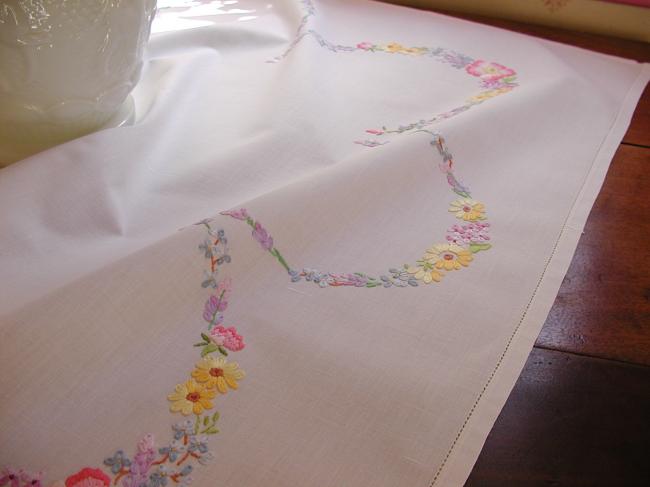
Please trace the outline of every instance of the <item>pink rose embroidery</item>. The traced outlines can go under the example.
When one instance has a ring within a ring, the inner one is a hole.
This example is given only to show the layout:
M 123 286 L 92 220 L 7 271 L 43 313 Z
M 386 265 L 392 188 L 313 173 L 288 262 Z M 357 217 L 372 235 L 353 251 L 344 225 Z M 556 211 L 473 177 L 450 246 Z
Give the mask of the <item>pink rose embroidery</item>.
M 227 349 L 231 351 L 241 351 L 245 346 L 242 336 L 238 334 L 235 327 L 226 328 L 220 325 L 219 325 L 211 329 L 210 336 L 217 344 L 222 345 Z
M 373 44 L 368 42 L 360 42 L 362 43 L 358 43 L 356 47 L 359 49 L 366 50 L 370 50 L 373 46 Z
M 469 74 L 480 78 L 485 81 L 493 82 L 503 78 L 516 75 L 515 71 L 500 64 L 496 63 L 491 63 L 481 60 L 477 60 L 467 66 L 466 70 Z

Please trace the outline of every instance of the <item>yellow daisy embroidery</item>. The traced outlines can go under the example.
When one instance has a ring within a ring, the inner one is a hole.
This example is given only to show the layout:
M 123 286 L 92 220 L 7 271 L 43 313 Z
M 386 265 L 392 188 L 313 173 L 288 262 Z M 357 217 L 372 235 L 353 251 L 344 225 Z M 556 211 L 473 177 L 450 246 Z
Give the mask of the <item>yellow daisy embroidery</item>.
M 467 221 L 481 220 L 485 219 L 485 205 L 470 198 L 464 198 L 452 202 L 450 206 L 449 211 L 454 213 L 457 218 Z
M 205 410 L 213 409 L 213 404 L 211 400 L 215 397 L 216 392 L 207 388 L 204 384 L 200 384 L 190 378 L 186 383 L 178 384 L 175 388 L 175 392 L 168 395 L 168 400 L 172 402 L 170 409 L 173 412 L 180 412 L 186 416 L 192 414 L 200 415 Z
M 229 388 L 235 390 L 239 387 L 237 381 L 242 379 L 245 375 L 244 371 L 238 368 L 238 364 L 233 362 L 229 363 L 223 357 L 216 357 L 209 356 L 198 362 L 195 369 L 192 373 L 192 377 L 198 382 L 210 389 L 216 389 L 220 393 L 225 394 Z
M 461 269 L 461 266 L 467 267 L 473 259 L 472 252 L 454 244 L 439 244 L 427 250 L 424 259 L 428 263 L 434 265 L 436 269 L 443 269 L 448 271 Z
M 398 43 L 393 42 L 385 46 L 385 50 L 389 52 L 398 52 L 402 51 L 406 48 L 405 47 Z
M 424 261 L 418 261 L 418 266 L 411 266 L 407 267 L 406 271 L 417 279 L 422 281 L 427 284 L 434 282 L 440 282 L 443 276 L 443 274 L 434 268 L 434 267 L 431 263 Z

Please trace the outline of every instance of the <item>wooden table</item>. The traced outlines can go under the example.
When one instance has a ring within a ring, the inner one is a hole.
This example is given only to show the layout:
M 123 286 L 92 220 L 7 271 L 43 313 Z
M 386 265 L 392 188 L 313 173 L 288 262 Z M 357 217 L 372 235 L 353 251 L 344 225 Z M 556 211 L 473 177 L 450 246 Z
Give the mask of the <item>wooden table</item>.
M 650 486 L 650 224 L 650 89 L 646 88 L 631 125 L 616 154 L 602 189 L 588 220 L 574 257 L 555 302 L 522 373 L 497 421 L 467 482 L 465 487 L 604 486 Z M 646 62 L 650 62 L 650 45 L 642 43 L 473 16 L 450 14 L 455 16 L 594 50 Z

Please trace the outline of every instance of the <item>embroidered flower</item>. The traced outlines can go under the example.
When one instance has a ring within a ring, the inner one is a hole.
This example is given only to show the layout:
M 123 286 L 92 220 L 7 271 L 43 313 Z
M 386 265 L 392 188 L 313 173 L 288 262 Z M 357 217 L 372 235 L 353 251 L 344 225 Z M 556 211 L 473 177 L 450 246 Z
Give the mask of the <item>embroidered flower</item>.
M 241 208 L 237 210 L 229 210 L 221 212 L 222 215 L 230 216 L 238 220 L 242 220 L 244 221 L 250 218 L 246 209 L 245 208 Z
M 358 43 L 356 47 L 359 49 L 364 50 L 371 50 L 374 46 L 372 43 L 368 42 L 360 42 L 362 43 Z
M 491 98 L 493 98 L 507 92 L 511 91 L 514 88 L 506 86 L 507 87 L 503 87 L 482 92 L 476 95 L 469 98 L 468 101 L 481 102 Z
M 65 482 L 65 487 L 109 487 L 111 480 L 105 473 L 98 469 L 84 468 L 79 472 L 67 478 Z
M 220 240 L 223 244 L 227 244 L 227 240 L 225 236 L 225 231 L 222 229 L 215 229 L 209 226 L 209 224 L 206 224 L 208 232 L 208 234 L 216 239 Z
M 376 129 L 367 129 L 366 132 L 370 134 L 376 135 L 380 135 L 384 134 L 384 131 Z
M 117 474 L 122 471 L 123 468 L 127 468 L 132 464 L 129 458 L 125 456 L 124 452 L 121 450 L 117 450 L 112 457 L 107 458 L 104 460 L 104 464 L 109 467 L 113 474 Z
M 255 222 L 254 229 L 252 233 L 253 238 L 261 245 L 264 250 L 270 250 L 273 246 L 273 240 L 266 230 L 261 225 L 259 222 Z
M 463 225 L 454 225 L 448 230 L 447 241 L 454 244 L 462 246 L 466 246 L 472 243 L 484 243 L 490 240 L 490 237 L 487 233 L 491 224 L 478 221 Z
M 447 180 L 449 184 L 452 188 L 455 193 L 461 196 L 467 197 L 470 193 L 469 188 L 460 183 L 456 178 L 452 172 L 447 172 Z
M 191 453 L 198 454 L 205 454 L 208 452 L 208 448 L 207 437 L 204 436 L 200 437 L 193 436 L 189 438 L 189 443 L 187 447 L 187 451 Z
M 459 53 L 452 51 L 442 54 L 444 61 L 448 63 L 455 68 L 459 69 L 465 67 L 475 61 L 474 59 Z
M 494 97 L 500 94 L 495 91 L 497 90 L 490 90 L 488 91 L 482 92 L 469 98 L 467 102 L 479 102 L 479 103 Z
M 417 55 L 421 55 L 427 52 L 429 48 L 421 47 L 412 47 L 410 48 L 406 48 L 404 51 L 405 53 Z
M 192 377 L 198 382 L 212 392 L 214 398 L 214 392 L 213 388 L 216 388 L 220 393 L 225 394 L 229 388 L 235 390 L 239 387 L 237 381 L 242 379 L 246 374 L 239 368 L 237 363 L 232 362 L 228 363 L 224 357 L 213 357 L 209 356 L 198 362 L 195 369 L 192 373 Z
M 471 252 L 455 244 L 439 244 L 434 246 L 426 251 L 424 259 L 427 263 L 435 265 L 435 269 L 443 269 L 448 271 L 455 270 L 459 270 L 463 266 L 468 266 L 473 259 L 473 256 Z
M 21 479 L 23 483 L 23 487 L 42 487 L 42 482 L 43 472 L 38 472 L 34 473 L 22 471 L 21 475 Z
M 404 50 L 405 48 L 401 44 L 393 42 L 385 46 L 384 45 L 384 50 L 388 52 L 399 52 Z
M 198 248 L 204 253 L 205 258 L 210 258 L 213 256 L 212 249 L 212 244 L 210 240 L 206 238 L 202 244 L 200 244 Z
M 353 142 L 356 144 L 361 145 L 372 148 L 388 144 L 390 142 L 386 141 L 380 141 L 365 139 L 367 140 L 358 140 Z
M 179 457 L 181 455 L 187 451 L 187 447 L 180 441 L 175 439 L 171 442 L 169 446 L 163 447 L 159 449 L 159 453 L 166 456 L 170 461 L 175 462 Z
M 408 266 L 406 269 L 407 272 L 412 275 L 415 279 L 420 280 L 427 284 L 434 282 L 440 282 L 443 276 L 443 274 L 436 269 L 434 267 L 432 264 L 424 260 L 419 260 L 417 266 Z
M 414 54 L 419 55 L 417 54 L 422 54 L 428 50 L 427 48 L 409 48 L 402 45 L 398 43 L 393 42 L 383 47 L 382 50 L 391 53 Z
M 2 475 L 0 478 L 0 487 L 8 486 L 11 487 L 20 487 L 20 478 L 24 471 L 7 467 L 2 469 Z
M 496 63 L 489 63 L 483 60 L 478 60 L 466 66 L 467 73 L 473 76 L 480 77 L 483 81 L 493 82 L 503 78 L 516 75 L 515 71 L 500 64 Z
M 122 487 L 141 487 L 146 486 L 149 477 L 148 472 L 152 465 L 155 459 L 154 442 L 154 438 L 152 434 L 147 434 L 137 443 L 137 452 L 135 455 L 131 466 L 129 472 L 122 481 Z
M 206 388 L 205 384 L 198 384 L 195 380 L 191 379 L 182 384 L 178 384 L 175 388 L 175 392 L 167 396 L 172 403 L 169 409 L 173 412 L 180 412 L 184 415 L 196 414 L 197 416 L 205 410 L 213 409 L 213 404 L 211 400 L 215 397 L 216 393 L 214 390 Z
M 449 211 L 454 213 L 457 218 L 467 221 L 481 220 L 485 219 L 484 212 L 485 214 L 485 205 L 470 198 L 464 198 L 452 202 L 450 206 Z
M 149 478 L 149 482 L 146 487 L 163 487 L 167 485 L 170 472 L 168 468 L 164 465 L 159 465 L 155 472 L 152 473 Z
M 219 282 L 215 289 L 215 294 L 209 297 L 205 304 L 204 309 L 203 318 L 208 322 L 212 324 L 219 323 L 223 320 L 223 316 L 219 312 L 225 311 L 228 305 L 228 299 L 230 295 L 232 286 L 230 278 L 226 278 Z
M 154 447 L 155 440 L 153 434 L 145 434 L 139 441 L 137 445 L 137 449 L 139 453 L 146 453 L 152 451 Z
M 399 287 L 405 287 L 409 285 L 416 287 L 418 286 L 417 280 L 414 275 L 410 274 L 407 270 L 409 266 L 405 266 L 401 269 L 389 268 L 390 277 L 386 276 L 380 276 L 380 278 L 384 283 L 384 287 L 389 287 L 392 285 Z
M 229 276 L 220 281 L 218 285 L 216 290 L 216 294 L 222 298 L 222 300 L 228 300 L 231 294 L 232 290 L 232 280 Z
M 198 462 L 202 465 L 207 465 L 212 461 L 214 460 L 214 455 L 212 452 L 208 452 L 204 454 L 198 459 Z
M 209 341 L 209 342 L 207 343 L 203 342 L 203 344 L 208 345 L 210 345 L 210 342 L 218 347 L 223 347 L 225 341 L 225 337 L 221 334 L 216 331 L 214 327 L 210 332 Z M 210 347 L 210 351 L 211 350 L 215 347 Z
M 182 438 L 186 435 L 191 435 L 193 431 L 194 426 L 194 422 L 189 419 L 182 421 L 172 425 L 172 429 L 174 432 L 174 439 L 178 440 Z
M 235 327 L 230 327 L 226 328 L 222 326 L 216 326 L 211 330 L 210 335 L 211 339 L 218 345 L 222 345 L 227 349 L 233 351 L 241 351 L 245 346 L 242 336 L 238 334 Z

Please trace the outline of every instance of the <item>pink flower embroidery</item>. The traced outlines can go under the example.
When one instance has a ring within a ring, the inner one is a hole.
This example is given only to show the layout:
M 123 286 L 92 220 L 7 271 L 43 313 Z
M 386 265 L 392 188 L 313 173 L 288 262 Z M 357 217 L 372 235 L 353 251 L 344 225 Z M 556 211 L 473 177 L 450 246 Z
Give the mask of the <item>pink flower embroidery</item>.
M 221 297 L 222 300 L 227 300 L 231 294 L 232 288 L 232 278 L 228 277 L 220 281 L 216 289 L 216 295 Z
M 515 71 L 500 64 L 496 63 L 489 63 L 482 60 L 478 60 L 466 66 L 466 71 L 471 75 L 478 77 L 485 81 L 493 82 L 503 78 L 516 75 Z
M 148 477 L 148 473 L 155 459 L 154 442 L 154 438 L 152 434 L 147 434 L 137 443 L 137 452 L 130 467 L 130 472 L 126 476 L 122 482 L 122 487 L 140 487 L 147 484 Z
M 3 468 L 2 472 L 2 476 L 0 478 L 0 487 L 8 486 L 9 487 L 20 487 L 20 479 L 23 474 L 23 470 L 18 470 L 11 468 Z
M 67 478 L 65 482 L 66 487 L 110 487 L 110 478 L 99 469 L 84 468 L 79 472 Z
M 154 445 L 154 436 L 151 434 L 147 434 L 142 438 L 141 438 L 137 445 L 138 451 L 140 453 L 147 453 L 153 451 Z
M 255 240 L 259 242 L 263 249 L 267 250 L 271 250 L 273 246 L 273 239 L 263 227 L 256 221 L 252 235 Z
M 370 50 L 373 46 L 373 44 L 368 42 L 360 42 L 362 43 L 358 43 L 356 47 L 359 49 L 366 50 Z
M 477 222 L 473 222 L 463 225 L 454 225 L 448 230 L 447 241 L 456 245 L 465 246 L 474 243 L 487 243 L 490 239 L 488 233 L 490 225 L 489 223 Z
M 223 346 L 230 351 L 241 351 L 245 346 L 242 336 L 238 334 L 235 327 L 226 328 L 220 325 L 213 328 L 210 333 L 211 338 L 218 344 Z
M 24 486 L 35 487 L 42 487 L 42 482 L 43 472 L 32 473 L 23 471 L 21 475 L 21 479 Z
M 243 221 L 248 220 L 249 216 L 246 209 L 245 208 L 241 208 L 238 210 L 229 210 L 221 212 L 222 215 L 230 216 L 238 220 L 242 220 Z
M 384 132 L 381 130 L 373 129 L 369 129 L 365 132 L 375 135 L 382 135 Z

